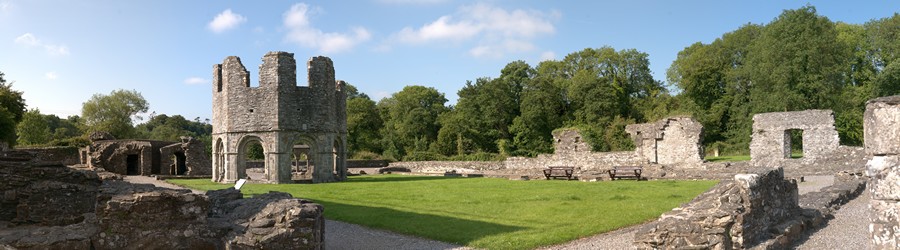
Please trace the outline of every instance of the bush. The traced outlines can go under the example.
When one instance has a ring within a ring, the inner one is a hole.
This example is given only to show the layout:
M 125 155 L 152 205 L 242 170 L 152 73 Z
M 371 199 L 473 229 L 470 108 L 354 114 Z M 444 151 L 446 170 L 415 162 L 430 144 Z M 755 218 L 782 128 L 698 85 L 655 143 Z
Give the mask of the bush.
M 437 153 L 426 151 L 415 151 L 410 153 L 403 158 L 403 161 L 443 161 L 447 160 L 447 157 Z
M 367 151 L 358 151 L 360 152 L 355 152 L 350 158 L 350 159 L 361 160 L 382 160 L 382 156 L 378 154 L 373 152 Z

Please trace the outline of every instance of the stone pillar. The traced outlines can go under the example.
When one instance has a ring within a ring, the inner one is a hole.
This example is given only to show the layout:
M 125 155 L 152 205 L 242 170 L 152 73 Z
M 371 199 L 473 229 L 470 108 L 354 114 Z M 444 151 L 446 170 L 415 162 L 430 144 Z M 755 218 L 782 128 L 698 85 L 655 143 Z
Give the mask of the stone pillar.
M 866 152 L 872 158 L 866 165 L 866 173 L 870 178 L 867 186 L 871 194 L 870 206 L 872 210 L 869 229 L 872 242 L 875 249 L 895 249 L 900 243 L 900 96 L 891 96 L 870 100 L 867 104 L 864 116 L 864 141 Z

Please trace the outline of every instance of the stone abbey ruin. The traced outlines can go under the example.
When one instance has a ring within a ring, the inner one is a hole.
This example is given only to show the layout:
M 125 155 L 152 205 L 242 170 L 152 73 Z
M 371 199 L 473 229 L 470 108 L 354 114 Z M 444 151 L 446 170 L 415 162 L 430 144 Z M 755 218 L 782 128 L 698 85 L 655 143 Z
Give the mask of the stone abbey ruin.
M 125 175 L 190 175 L 227 183 L 248 177 L 246 156 L 249 143 L 259 142 L 263 148 L 262 179 L 251 180 L 268 183 L 291 183 L 303 154 L 313 182 L 343 181 L 348 174 L 345 147 L 347 136 L 344 83 L 335 79 L 331 59 L 316 56 L 308 61 L 308 86 L 297 86 L 294 54 L 272 51 L 263 57 L 258 88 L 249 86 L 249 74 L 236 56 L 214 66 L 213 97 L 213 152 L 210 158 L 199 141 L 187 137 L 178 142 L 139 140 L 118 140 L 100 132 L 91 136 L 91 146 L 76 150 L 52 149 L 0 150 L 0 220 L 0 249 L 324 249 L 324 206 L 276 192 L 247 198 L 233 188 L 201 194 L 123 181 Z M 869 236 L 875 249 L 896 249 L 900 240 L 900 95 L 869 100 L 864 117 L 864 147 L 840 146 L 832 110 L 813 110 L 756 114 L 753 119 L 749 162 L 704 162 L 703 127 L 689 116 L 672 117 L 649 123 L 628 125 L 625 129 L 635 144 L 634 151 L 594 152 L 577 130 L 558 130 L 553 133 L 555 152 L 531 158 L 511 157 L 501 162 L 395 162 L 387 168 L 424 173 L 449 173 L 526 180 L 539 177 L 542 169 L 552 166 L 571 166 L 581 181 L 606 181 L 605 171 L 616 166 L 642 167 L 645 179 L 720 179 L 720 183 L 691 201 L 641 226 L 634 235 L 633 246 L 639 249 L 782 249 L 791 247 L 805 233 L 822 227 L 842 205 L 868 189 L 871 196 Z M 800 195 L 797 182 L 810 175 L 835 175 L 833 185 Z M 792 144 L 802 143 L 802 158 L 791 156 Z
M 292 181 L 292 166 L 304 151 L 307 158 L 314 166 L 311 171 L 313 183 L 338 181 L 346 179 L 346 139 L 347 135 L 346 114 L 346 95 L 343 81 L 336 81 L 332 60 L 326 57 L 313 57 L 307 62 L 308 86 L 297 86 L 296 63 L 292 53 L 282 52 L 269 52 L 263 58 L 259 70 L 259 87 L 250 87 L 249 73 L 242 64 L 240 58 L 232 56 L 225 59 L 223 63 L 214 65 L 213 80 L 213 155 L 212 160 L 214 181 L 230 183 L 247 177 L 246 155 L 251 142 L 260 142 L 264 152 L 264 182 L 285 183 Z

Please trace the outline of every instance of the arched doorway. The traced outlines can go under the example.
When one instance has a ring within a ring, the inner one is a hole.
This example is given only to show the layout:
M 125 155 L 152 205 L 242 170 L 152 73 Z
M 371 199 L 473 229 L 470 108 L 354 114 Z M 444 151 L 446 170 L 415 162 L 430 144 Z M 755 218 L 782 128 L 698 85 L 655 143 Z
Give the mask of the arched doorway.
M 313 139 L 303 136 L 297 136 L 294 140 L 291 146 L 291 175 L 293 180 L 311 180 L 315 172 L 316 164 L 314 155 L 316 151 L 313 145 Z
M 256 136 L 247 136 L 243 138 L 238 146 L 237 165 L 237 179 L 241 179 L 260 180 L 267 179 L 266 164 L 268 151 L 263 140 Z
M 225 179 L 225 159 L 224 144 L 221 138 L 217 138 L 215 145 L 213 149 L 213 169 L 214 181 L 219 182 Z

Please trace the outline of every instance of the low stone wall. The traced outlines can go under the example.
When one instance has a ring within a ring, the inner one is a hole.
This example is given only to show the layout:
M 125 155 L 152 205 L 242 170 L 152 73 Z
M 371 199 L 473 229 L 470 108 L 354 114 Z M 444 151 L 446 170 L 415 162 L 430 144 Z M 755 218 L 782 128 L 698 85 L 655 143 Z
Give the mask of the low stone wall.
M 552 166 L 571 166 L 581 170 L 605 170 L 613 168 L 615 166 L 628 166 L 641 165 L 647 162 L 643 160 L 634 152 L 626 151 L 624 152 L 581 152 L 566 154 L 540 155 L 534 158 L 520 157 L 510 157 L 503 163 L 507 169 L 543 169 Z
M 761 173 L 736 175 L 733 180 L 722 181 L 710 190 L 697 197 L 689 203 L 662 215 L 658 221 L 639 230 L 635 236 L 635 246 L 640 249 L 677 248 L 734 249 L 748 248 L 773 237 L 772 233 L 782 224 L 792 219 L 794 215 L 799 213 L 797 184 L 793 181 L 783 179 L 783 170 L 779 168 Z
M 389 164 L 389 162 L 385 160 L 347 160 L 346 163 L 348 168 L 376 168 L 387 167 Z
M 503 162 L 495 161 L 416 161 L 412 162 L 391 162 L 388 167 L 393 168 L 403 168 L 408 169 L 413 172 L 447 172 L 454 171 L 458 173 L 468 173 L 488 171 L 495 171 L 505 169 Z
M 42 148 L 16 148 L 17 151 L 22 151 L 27 152 L 33 154 L 35 159 L 39 161 L 46 162 L 58 162 L 64 165 L 73 165 L 81 163 L 79 155 L 79 149 L 76 147 L 46 147 Z
M 55 163 L 44 163 L 31 161 L 28 153 L 20 152 L 8 157 L 11 152 L 3 152 L 0 156 L 0 177 L 5 180 L 0 187 L 0 249 L 11 249 L 322 249 L 324 241 L 324 229 L 323 206 L 304 200 L 293 198 L 288 193 L 270 193 L 243 200 L 241 193 L 233 189 L 212 192 L 208 195 L 194 194 L 189 191 L 161 188 L 146 184 L 133 184 L 110 178 L 103 181 L 93 171 L 77 170 Z

